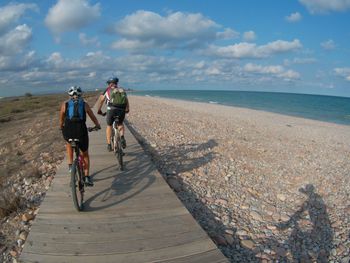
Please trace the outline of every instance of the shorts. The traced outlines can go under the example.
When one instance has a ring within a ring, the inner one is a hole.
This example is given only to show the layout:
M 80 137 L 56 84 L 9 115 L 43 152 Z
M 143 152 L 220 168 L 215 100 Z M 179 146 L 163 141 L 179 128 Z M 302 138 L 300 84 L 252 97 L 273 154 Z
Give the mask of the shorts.
M 79 139 L 79 148 L 82 152 L 86 152 L 88 150 L 89 146 L 89 138 L 87 128 L 85 123 L 80 123 L 68 122 L 66 121 L 62 131 L 63 137 L 67 142 L 71 139 Z
M 107 124 L 108 126 L 112 126 L 113 122 L 115 118 L 115 117 L 119 117 L 118 125 L 122 125 L 125 118 L 125 109 L 121 108 L 111 107 L 113 106 L 108 106 L 107 114 L 106 119 Z

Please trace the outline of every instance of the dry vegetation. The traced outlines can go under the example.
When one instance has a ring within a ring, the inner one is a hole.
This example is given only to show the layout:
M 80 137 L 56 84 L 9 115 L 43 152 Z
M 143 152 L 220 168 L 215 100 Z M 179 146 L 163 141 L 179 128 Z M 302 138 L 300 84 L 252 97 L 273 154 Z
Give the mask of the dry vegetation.
M 16 241 L 16 235 L 17 227 L 21 220 L 21 215 L 29 210 L 34 211 L 39 205 L 46 190 L 44 186 L 43 182 L 48 179 L 52 180 L 57 166 L 64 158 L 64 145 L 61 133 L 59 130 L 58 116 L 61 103 L 67 99 L 67 95 L 62 94 L 35 96 L 28 94 L 22 97 L 5 98 L 0 100 L 0 262 L 6 262 L 6 254 L 15 248 Z M 84 94 L 84 98 L 93 106 L 97 98 L 97 92 L 92 92 Z M 29 182 L 28 188 L 23 187 Z

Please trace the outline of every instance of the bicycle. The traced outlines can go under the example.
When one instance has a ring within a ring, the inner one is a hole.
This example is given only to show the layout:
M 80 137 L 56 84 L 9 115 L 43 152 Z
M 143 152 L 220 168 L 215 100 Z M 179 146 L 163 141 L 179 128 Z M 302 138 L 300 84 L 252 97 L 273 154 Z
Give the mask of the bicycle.
M 117 115 L 113 117 L 114 119 L 112 126 L 112 134 L 110 139 L 111 143 L 112 150 L 116 156 L 119 164 L 120 170 L 123 171 L 124 169 L 123 157 L 125 154 L 123 151 L 123 149 L 121 143 L 121 136 L 118 128 L 119 116 Z M 102 113 L 101 111 L 100 115 L 105 116 L 106 116 L 107 113 L 106 112 Z
M 121 138 L 120 133 L 117 126 L 119 126 L 117 124 L 119 121 L 119 116 L 115 116 L 114 119 L 112 126 L 112 130 L 111 141 L 112 150 L 116 156 L 120 167 L 121 172 L 122 171 L 124 170 L 124 166 L 123 159 L 124 154 L 121 143 Z
M 79 146 L 79 139 L 69 139 L 68 141 L 71 145 L 75 153 L 75 158 L 72 164 L 70 173 L 71 179 L 70 185 L 72 193 L 72 197 L 75 208 L 79 211 L 82 211 L 84 208 L 84 195 L 85 189 L 84 176 L 85 178 L 84 171 L 84 167 L 85 165 L 83 157 L 80 153 Z M 88 132 L 100 130 L 99 129 L 98 127 L 89 127 Z

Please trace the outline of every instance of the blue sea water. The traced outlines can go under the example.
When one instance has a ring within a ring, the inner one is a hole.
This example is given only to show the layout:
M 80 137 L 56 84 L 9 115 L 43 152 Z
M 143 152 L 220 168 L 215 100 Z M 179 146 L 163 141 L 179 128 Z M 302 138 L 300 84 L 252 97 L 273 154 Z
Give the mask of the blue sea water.
M 287 93 L 263 92 L 239 91 L 220 91 L 198 90 L 157 90 L 155 91 L 141 91 L 135 92 L 135 95 L 160 97 L 210 103 L 220 104 L 230 106 L 235 106 L 271 112 L 317 120 L 339 124 L 350 125 L 350 98 L 346 97 L 342 97 L 318 95 L 297 94 Z

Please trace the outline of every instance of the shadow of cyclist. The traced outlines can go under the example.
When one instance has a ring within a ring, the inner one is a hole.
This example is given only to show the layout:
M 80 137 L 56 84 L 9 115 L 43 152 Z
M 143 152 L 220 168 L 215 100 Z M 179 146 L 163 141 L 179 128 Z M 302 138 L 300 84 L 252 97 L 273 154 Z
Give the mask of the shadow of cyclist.
M 313 260 L 319 262 L 327 262 L 330 255 L 330 251 L 332 247 L 333 233 L 328 215 L 326 206 L 321 196 L 315 192 L 314 185 L 308 184 L 304 188 L 300 188 L 299 191 L 307 196 L 308 198 L 295 213 L 291 216 L 289 220 L 278 224 L 278 228 L 282 230 L 292 227 L 292 231 L 287 242 L 290 249 L 294 261 L 298 262 L 302 261 L 307 262 L 313 262 Z

